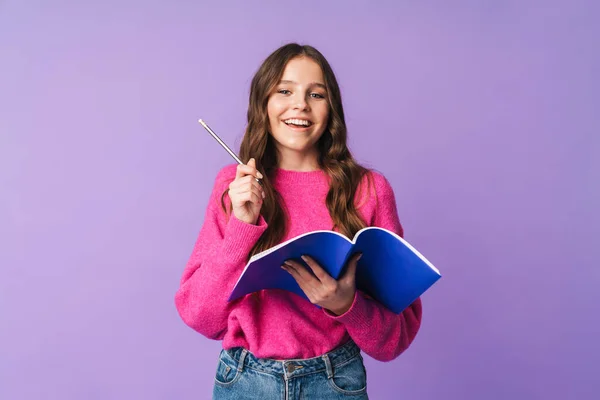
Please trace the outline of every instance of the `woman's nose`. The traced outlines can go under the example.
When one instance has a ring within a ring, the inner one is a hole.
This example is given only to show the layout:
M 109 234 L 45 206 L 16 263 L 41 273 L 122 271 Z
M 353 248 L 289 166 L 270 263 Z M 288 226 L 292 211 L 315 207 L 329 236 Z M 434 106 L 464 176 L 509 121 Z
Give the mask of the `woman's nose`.
M 297 94 L 293 99 L 294 109 L 306 109 L 308 108 L 308 104 L 304 95 L 300 94 Z

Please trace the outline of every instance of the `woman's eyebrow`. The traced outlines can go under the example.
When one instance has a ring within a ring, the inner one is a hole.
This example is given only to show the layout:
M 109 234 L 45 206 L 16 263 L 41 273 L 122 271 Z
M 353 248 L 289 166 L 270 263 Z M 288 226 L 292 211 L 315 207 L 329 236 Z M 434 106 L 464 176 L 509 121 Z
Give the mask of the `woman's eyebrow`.
M 325 90 L 326 90 L 326 86 L 324 84 L 317 82 L 313 82 L 308 85 L 310 86 L 317 86 Z M 278 83 L 283 84 L 297 84 L 297 82 L 290 80 L 282 80 Z

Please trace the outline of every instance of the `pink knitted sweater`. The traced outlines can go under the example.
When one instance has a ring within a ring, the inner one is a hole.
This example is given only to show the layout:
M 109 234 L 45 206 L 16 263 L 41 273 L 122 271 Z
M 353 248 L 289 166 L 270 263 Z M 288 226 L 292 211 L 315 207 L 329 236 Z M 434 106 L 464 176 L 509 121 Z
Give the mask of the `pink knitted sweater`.
M 335 316 L 292 293 L 281 290 L 265 290 L 232 302 L 227 299 L 247 262 L 249 252 L 267 227 L 262 215 L 256 225 L 247 224 L 223 213 L 220 201 L 221 195 L 235 177 L 236 165 L 229 165 L 219 172 L 210 198 L 202 228 L 184 272 L 175 299 L 177 310 L 185 323 L 209 339 L 222 340 L 224 349 L 243 346 L 259 358 L 294 359 L 315 357 L 332 350 L 351 339 L 367 354 L 380 361 L 391 361 L 408 348 L 419 330 L 422 310 L 420 298 L 398 316 L 358 290 L 351 308 L 343 315 Z M 283 241 L 312 230 L 331 230 L 333 225 L 325 204 L 328 187 L 328 176 L 322 171 L 301 172 L 278 169 L 271 178 L 276 190 L 281 194 L 289 217 L 287 234 Z M 398 219 L 394 193 L 388 181 L 379 173 L 371 172 L 373 185 L 369 188 L 366 177 L 359 187 L 356 199 L 359 214 L 368 225 L 386 228 L 402 236 L 403 230 Z

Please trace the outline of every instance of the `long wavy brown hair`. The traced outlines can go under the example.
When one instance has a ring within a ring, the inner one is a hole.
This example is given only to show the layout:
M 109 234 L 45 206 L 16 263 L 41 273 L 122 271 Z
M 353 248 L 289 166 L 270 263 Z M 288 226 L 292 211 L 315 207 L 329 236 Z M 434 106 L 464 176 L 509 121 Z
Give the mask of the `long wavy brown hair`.
M 267 223 L 268 227 L 251 251 L 250 256 L 279 244 L 287 231 L 286 215 L 281 198 L 270 181 L 273 172 L 278 166 L 278 153 L 273 139 L 269 132 L 269 120 L 267 112 L 267 105 L 269 98 L 278 84 L 289 61 L 297 57 L 308 57 L 316 62 L 322 70 L 327 91 L 329 110 L 329 119 L 325 131 L 316 145 L 319 151 L 319 167 L 329 176 L 329 189 L 326 199 L 327 208 L 334 224 L 332 228 L 350 238 L 367 225 L 360 217 L 355 204 L 355 195 L 359 185 L 368 170 L 355 161 L 347 146 L 347 131 L 339 86 L 333 71 L 325 57 L 313 46 L 290 43 L 281 47 L 268 56 L 257 71 L 251 83 L 247 116 L 247 125 L 239 153 L 240 158 L 245 164 L 253 157 L 256 161 L 257 169 L 264 173 L 263 186 L 266 195 L 261 210 L 261 214 Z M 221 201 L 224 210 L 228 213 L 224 200 L 227 190 L 223 194 Z

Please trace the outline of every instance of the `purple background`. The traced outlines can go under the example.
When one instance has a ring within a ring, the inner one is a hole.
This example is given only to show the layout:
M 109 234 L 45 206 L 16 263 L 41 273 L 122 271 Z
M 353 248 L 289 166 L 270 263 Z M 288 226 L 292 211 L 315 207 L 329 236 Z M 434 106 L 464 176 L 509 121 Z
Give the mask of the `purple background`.
M 203 338 L 181 322 L 172 299 L 201 223 L 216 171 L 232 161 L 196 121 L 202 117 L 237 150 L 243 132 L 250 79 L 261 61 L 278 46 L 290 40 L 313 44 L 329 58 L 341 84 L 352 150 L 360 162 L 384 172 L 393 185 L 407 238 L 439 267 L 444 276 L 424 298 L 424 325 L 412 347 L 398 359 L 385 364 L 367 358 L 369 389 L 373 399 L 590 399 L 599 397 L 600 321 L 599 303 L 600 105 L 599 7 L 596 1 L 403 1 L 275 2 L 224 2 L 218 6 L 189 1 L 0 1 L 0 399 L 207 399 L 210 395 L 220 343 Z

